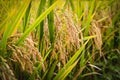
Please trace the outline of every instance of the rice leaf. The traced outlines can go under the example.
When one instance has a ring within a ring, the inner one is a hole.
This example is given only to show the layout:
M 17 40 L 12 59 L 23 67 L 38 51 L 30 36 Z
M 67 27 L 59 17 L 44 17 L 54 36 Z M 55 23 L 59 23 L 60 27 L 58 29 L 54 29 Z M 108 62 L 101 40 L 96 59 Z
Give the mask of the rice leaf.
M 59 78 L 59 80 L 65 80 L 66 77 L 76 65 L 78 63 L 79 59 L 78 58 L 75 62 L 64 71 Z
M 85 26 L 86 28 L 84 34 L 85 36 L 89 34 L 88 33 L 90 26 L 89 26 L 92 19 L 94 15 L 93 13 L 95 6 L 94 8 L 95 2 L 95 0 L 92 0 L 91 3 L 90 7 L 89 5 L 90 8 L 87 19 L 87 23 L 86 21 Z M 89 2 L 89 4 L 90 4 L 90 3 Z
M 53 9 L 50 13 L 49 15 L 48 13 L 48 23 L 49 33 L 51 45 L 54 41 L 54 35 L 55 37 L 54 32 L 54 16 Z M 49 6 L 51 6 L 53 4 L 54 0 L 49 0 Z
M 28 26 L 29 16 L 30 18 L 29 14 L 30 15 L 31 3 L 31 1 L 26 11 L 23 21 L 23 32 L 25 32 L 25 31 Z
M 30 2 L 30 0 L 26 0 L 25 3 L 26 4 L 21 5 L 21 7 L 18 11 L 18 12 L 13 19 L 15 20 L 13 20 L 14 22 L 15 23 L 10 23 L 7 28 L 6 28 L 4 33 L 3 36 L 1 43 L 1 45 L 0 46 L 1 46 L 3 51 L 5 52 L 6 48 L 7 39 L 11 34 L 15 32 L 20 22 L 20 21 L 24 15 L 28 6 Z
M 66 69 L 70 67 L 74 62 L 75 60 L 76 62 L 76 60 L 80 55 L 81 53 L 84 49 L 89 40 L 87 40 L 80 48 L 72 57 L 64 67 L 59 71 L 57 75 L 54 79 L 54 80 L 58 80 L 64 72 L 65 70 Z
M 43 19 L 37 27 L 36 26 L 35 37 L 36 37 L 38 33 L 39 41 L 39 51 L 42 52 L 43 48 L 41 47 L 43 47 L 42 43 L 43 43 L 42 39 L 43 41 L 44 28 L 44 21 Z M 44 12 L 45 8 L 46 0 L 41 0 L 37 11 L 37 15 L 36 18 L 37 18 L 42 14 L 40 13 Z
M 34 30 L 34 28 L 38 26 L 39 24 L 50 12 L 58 5 L 59 1 L 60 0 L 57 1 L 44 12 L 39 16 L 36 20 L 24 33 L 16 43 L 16 45 L 20 45 L 21 42 L 22 44 L 22 42 L 27 36 L 30 32 Z

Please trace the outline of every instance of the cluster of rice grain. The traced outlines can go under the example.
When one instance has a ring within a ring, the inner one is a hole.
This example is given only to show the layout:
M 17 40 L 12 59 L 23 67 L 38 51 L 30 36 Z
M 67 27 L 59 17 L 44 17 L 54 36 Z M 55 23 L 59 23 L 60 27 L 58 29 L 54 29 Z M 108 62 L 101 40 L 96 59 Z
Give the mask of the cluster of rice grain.
M 100 56 L 102 56 L 101 52 L 102 44 L 102 37 L 100 27 L 98 26 L 98 22 L 93 20 L 91 24 L 90 31 L 89 30 L 91 36 L 92 35 L 96 35 L 95 39 L 94 37 L 94 42 L 96 47 L 100 52 Z
M 26 75 L 22 74 L 22 73 L 26 72 L 29 76 L 34 72 L 36 65 L 40 64 L 38 63 L 42 64 L 42 68 L 44 72 L 45 66 L 44 68 L 43 60 L 38 50 L 35 46 L 35 44 L 32 40 L 31 38 L 26 38 L 26 39 L 20 46 L 16 46 L 15 43 L 18 39 L 20 36 L 21 35 L 16 35 L 14 36 L 13 36 L 8 39 L 7 48 L 7 54 L 11 55 L 9 56 L 11 57 L 7 59 L 7 62 L 10 67 L 10 68 L 2 72 L 5 72 L 9 70 L 10 72 L 10 70 L 14 73 L 10 73 L 10 75 L 14 75 L 13 74 L 17 76 L 17 78 L 21 79 L 25 79 L 23 77 Z M 8 78 L 10 77 L 12 76 L 8 76 Z M 14 80 L 16 79 L 12 79 L 10 80 Z M 4 67 L 7 65 L 3 66 Z M 21 75 L 18 75 L 19 74 Z
M 15 77 L 15 76 L 12 70 L 8 64 L 6 59 L 4 59 L 1 55 L 0 57 L 0 80 L 17 80 Z
M 55 29 L 55 34 L 54 47 L 52 52 L 51 57 L 54 58 L 56 57 L 56 53 L 60 54 L 59 55 L 59 59 L 62 63 L 63 64 L 65 65 L 68 58 L 70 57 L 77 51 L 80 46 L 79 35 L 80 31 L 78 31 L 79 26 L 76 24 L 75 23 L 73 18 L 77 18 L 75 17 L 74 17 L 73 13 L 69 11 L 65 11 L 64 13 L 56 10 L 57 11 L 54 11 L 55 14 L 54 19 L 55 23 L 54 21 Z M 45 20 L 44 31 L 44 49 L 46 52 L 49 48 L 51 44 L 50 43 L 49 39 L 48 24 L 47 19 Z M 69 54 L 72 52 L 73 54 Z
M 67 10 L 63 13 L 64 12 L 59 12 L 59 14 L 55 13 L 55 23 L 56 33 L 55 31 L 56 35 L 55 46 L 54 48 L 56 52 L 57 51 L 59 54 L 59 59 L 62 63 L 63 64 L 65 65 L 67 60 L 68 59 L 77 51 L 80 46 L 79 35 L 78 29 L 78 25 L 76 24 L 75 23 L 73 18 L 75 18 L 72 12 L 70 11 L 72 10 L 68 10 L 67 12 Z

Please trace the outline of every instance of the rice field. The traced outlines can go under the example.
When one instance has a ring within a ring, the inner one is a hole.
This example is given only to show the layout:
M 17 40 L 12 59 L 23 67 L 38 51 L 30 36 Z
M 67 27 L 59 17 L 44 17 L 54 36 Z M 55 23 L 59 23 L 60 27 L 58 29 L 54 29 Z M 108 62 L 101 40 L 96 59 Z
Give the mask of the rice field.
M 119 80 L 120 78 L 120 20 L 120 0 L 0 0 L 0 80 Z

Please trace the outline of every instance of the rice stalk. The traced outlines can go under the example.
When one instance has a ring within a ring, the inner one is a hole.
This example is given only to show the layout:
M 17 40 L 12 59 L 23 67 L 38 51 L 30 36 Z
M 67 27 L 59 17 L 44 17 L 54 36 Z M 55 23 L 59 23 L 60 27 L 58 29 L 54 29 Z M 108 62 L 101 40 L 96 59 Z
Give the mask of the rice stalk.
M 20 22 L 20 21 L 24 15 L 27 8 L 30 2 L 30 0 L 26 0 L 28 1 L 23 5 L 21 5 L 20 9 L 18 11 L 15 16 L 17 17 L 15 17 L 11 18 L 16 20 L 13 22 L 15 23 L 10 23 L 6 29 L 5 29 L 2 39 L 0 43 L 2 45 L 0 45 L 3 50 L 4 53 L 6 50 L 6 45 L 8 37 L 13 34 L 16 30 Z M 16 18 L 17 19 L 15 19 L 15 18 Z
M 39 40 L 39 44 L 38 42 L 39 46 L 39 51 L 42 52 L 43 46 L 43 40 L 44 28 L 43 29 L 44 25 L 44 20 L 38 25 L 40 26 L 36 27 L 35 37 L 38 31 L 39 36 L 38 34 Z M 38 11 L 37 9 L 37 14 L 36 18 L 38 18 L 42 13 L 43 11 L 44 13 L 45 7 L 44 9 L 46 2 L 46 0 L 41 0 L 39 4 Z
M 54 40 L 54 35 L 55 37 L 54 32 L 54 14 L 52 10 L 48 15 L 47 18 L 48 16 L 48 26 L 50 39 L 51 44 L 53 44 Z M 54 2 L 54 0 L 49 0 L 48 4 L 49 4 L 50 7 Z
M 29 19 L 30 17 L 30 13 L 31 5 L 32 1 L 30 1 L 30 3 L 26 11 L 25 15 L 23 19 L 23 32 L 25 32 L 25 31 L 28 26 Z
M 24 33 L 16 43 L 16 45 L 19 45 L 26 37 L 30 32 L 34 30 L 35 26 L 36 28 L 38 24 L 39 25 L 40 22 L 50 13 L 52 9 L 56 7 L 56 6 L 59 1 L 60 0 L 57 1 L 51 6 L 43 13 L 39 16 L 36 20 Z

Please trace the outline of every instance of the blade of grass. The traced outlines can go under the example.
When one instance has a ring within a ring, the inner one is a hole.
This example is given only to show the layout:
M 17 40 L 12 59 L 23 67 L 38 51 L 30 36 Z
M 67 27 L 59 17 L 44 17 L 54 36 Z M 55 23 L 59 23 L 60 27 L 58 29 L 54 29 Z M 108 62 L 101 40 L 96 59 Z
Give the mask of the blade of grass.
M 12 9 L 14 10 L 11 10 L 7 17 L 6 16 L 5 21 L 4 19 L 0 25 L 0 36 L 2 36 L 2 33 L 3 35 L 5 28 L 6 30 L 8 23 L 7 25 L 8 20 L 9 22 L 11 18 L 14 14 L 15 16 L 15 13 L 16 9 Z
M 33 1 L 30 1 L 30 3 L 26 11 L 23 21 L 23 31 L 24 33 L 27 28 L 29 19 L 29 18 L 31 6 L 31 2 Z
M 89 26 L 91 21 L 93 17 L 94 16 L 93 11 L 95 7 L 94 8 L 95 0 L 92 0 L 91 3 L 90 7 L 89 5 L 90 8 L 87 19 L 87 22 L 85 22 L 86 29 L 85 30 L 84 35 L 88 35 L 88 33 L 90 26 Z M 90 3 L 89 2 L 89 4 L 90 4 Z
M 5 19 L 0 25 L 0 32 L 2 28 L 4 28 L 5 23 L 10 20 L 13 15 L 14 15 L 16 10 L 14 9 L 12 10 L 11 10 L 7 17 Z
M 58 4 L 60 1 L 58 0 L 44 12 L 39 16 L 36 20 L 24 33 L 16 43 L 16 45 L 20 45 L 21 42 L 22 44 L 22 42 L 27 36 L 30 32 L 34 30 L 34 28 L 38 26 L 41 21 L 53 10 Z
M 84 65 L 85 59 L 85 53 L 84 55 L 85 51 L 84 49 L 81 55 L 80 66 L 81 67 L 85 66 Z
M 103 75 L 97 72 L 89 72 L 91 73 L 87 73 L 81 76 L 84 77 L 92 75 L 96 75 L 94 74 L 99 75 Z
M 55 61 L 54 62 L 50 68 L 47 75 L 47 80 L 51 80 L 52 77 L 54 73 L 54 71 L 58 62 L 57 60 Z
M 57 75 L 54 79 L 54 80 L 58 80 L 61 76 L 65 70 L 66 69 L 70 67 L 79 56 L 84 49 L 89 40 L 87 40 L 80 48 L 72 57 L 64 67 L 59 71 Z
M 42 50 L 43 48 L 42 49 L 43 44 L 42 46 L 43 41 L 42 40 L 44 32 L 43 28 L 44 30 L 43 26 L 44 28 L 44 20 L 40 22 L 42 23 L 38 24 L 40 25 L 36 27 L 35 38 L 37 34 L 38 31 L 39 43 L 39 50 L 42 54 Z M 46 0 L 41 0 L 37 11 L 37 15 L 36 18 L 38 18 L 44 10 L 45 8 Z
M 80 56 L 86 45 L 89 41 L 89 40 L 93 38 L 93 36 L 89 36 L 91 37 L 88 37 L 88 39 L 80 48 L 70 59 L 67 63 L 58 73 L 54 79 L 54 80 L 58 80 L 61 76 L 65 70 L 66 69 L 70 67 L 74 62 L 75 61 L 76 61 L 79 56 Z
M 43 59 L 43 63 L 47 58 L 50 53 L 51 53 L 52 49 L 52 46 L 47 52 L 44 58 Z
M 69 0 L 70 6 L 74 12 L 74 9 L 75 11 L 73 0 Z
M 54 15 L 53 10 L 49 13 L 51 14 L 48 14 L 47 18 L 48 16 L 48 23 L 49 33 L 51 45 L 54 41 Z M 49 6 L 51 6 L 54 2 L 54 0 L 49 0 Z
M 82 8 L 83 10 L 82 6 L 83 7 L 81 2 L 79 1 L 81 0 L 77 0 L 77 6 L 76 11 L 78 18 L 82 18 L 81 17 L 83 13 L 82 10 L 83 12 Z
M 73 79 L 73 80 L 77 80 L 77 77 L 82 75 L 79 74 L 83 72 L 82 71 L 86 68 L 86 65 L 82 67 L 78 70 L 77 75 L 76 73 Z
M 97 35 L 92 35 L 94 36 L 88 36 L 83 38 L 83 40 L 86 40 L 91 39 L 97 37 Z M 82 41 L 81 38 L 80 41 Z
M 66 77 L 76 65 L 78 63 L 79 59 L 77 59 L 74 63 L 63 72 L 59 78 L 59 80 L 65 80 Z
M 26 0 L 25 3 L 26 4 L 21 5 L 21 7 L 18 11 L 18 12 L 13 19 L 15 20 L 13 20 L 14 22 L 9 24 L 4 33 L 3 36 L 2 40 L 0 45 L 4 53 L 6 51 L 6 47 L 7 39 L 14 31 L 15 33 L 15 29 L 16 31 L 18 24 L 19 26 L 20 21 L 24 15 L 28 6 L 30 2 L 30 0 Z

